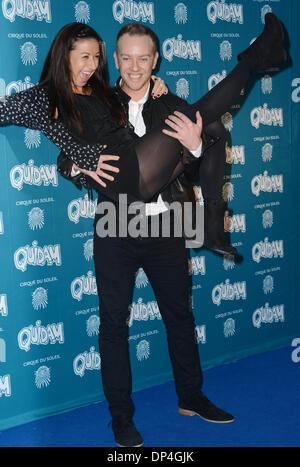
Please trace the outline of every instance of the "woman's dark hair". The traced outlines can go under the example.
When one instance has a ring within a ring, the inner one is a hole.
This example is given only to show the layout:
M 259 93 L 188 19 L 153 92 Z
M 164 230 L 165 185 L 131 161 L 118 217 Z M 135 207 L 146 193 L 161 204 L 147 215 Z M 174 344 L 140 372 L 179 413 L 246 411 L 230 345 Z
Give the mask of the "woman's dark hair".
M 53 41 L 45 61 L 41 75 L 39 86 L 47 86 L 49 96 L 51 117 L 55 119 L 58 110 L 58 116 L 67 115 L 80 131 L 82 127 L 80 112 L 75 99 L 71 84 L 70 75 L 69 57 L 70 51 L 74 49 L 74 45 L 78 40 L 85 39 L 95 39 L 99 44 L 100 55 L 98 67 L 86 84 L 91 87 L 94 93 L 100 97 L 106 104 L 109 108 L 113 116 L 120 125 L 125 125 L 125 119 L 123 109 L 111 87 L 108 84 L 107 76 L 106 59 L 103 41 L 94 29 L 87 25 L 80 23 L 71 23 L 64 26 L 57 34 Z

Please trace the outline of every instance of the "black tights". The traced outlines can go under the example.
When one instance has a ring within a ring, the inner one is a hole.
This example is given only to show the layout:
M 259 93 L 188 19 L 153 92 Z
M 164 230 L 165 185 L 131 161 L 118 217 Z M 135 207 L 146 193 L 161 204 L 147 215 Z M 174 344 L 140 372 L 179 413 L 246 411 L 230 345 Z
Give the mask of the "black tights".
M 204 199 L 220 199 L 222 196 L 222 188 L 223 184 L 226 160 L 225 144 L 226 142 L 226 131 L 224 126 L 219 119 L 203 128 L 209 136 L 220 138 L 218 140 L 218 141 L 209 148 L 200 159 L 199 176 L 198 180 L 202 193 Z
M 183 169 L 180 159 L 180 152 L 182 147 L 179 141 L 162 133 L 162 126 L 150 132 L 140 139 L 135 146 L 135 151 L 138 159 L 140 176 L 139 181 L 139 189 L 142 201 L 147 201 L 153 197 L 163 187 L 177 177 Z M 242 59 L 229 75 L 199 100 L 191 105 L 185 105 L 177 110 L 188 116 L 191 120 L 195 121 L 195 115 L 198 110 L 202 117 L 203 123 L 203 127 L 209 134 L 215 132 L 219 124 L 218 121 L 223 114 L 232 106 L 239 96 L 249 77 L 250 72 L 247 63 Z M 207 193 L 212 189 L 207 186 L 206 182 L 208 173 L 211 180 L 211 171 L 217 166 L 224 172 L 224 166 L 215 163 L 212 157 L 211 163 L 207 161 L 202 168 L 201 181 L 202 187 Z M 220 156 L 218 149 L 209 151 L 204 157 L 209 158 L 209 156 L 220 157 L 224 157 L 224 148 Z

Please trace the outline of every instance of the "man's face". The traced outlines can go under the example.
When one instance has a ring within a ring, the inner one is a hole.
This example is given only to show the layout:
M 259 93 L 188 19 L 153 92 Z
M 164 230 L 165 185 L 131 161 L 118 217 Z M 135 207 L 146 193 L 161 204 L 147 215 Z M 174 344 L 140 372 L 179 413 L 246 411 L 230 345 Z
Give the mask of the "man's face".
M 124 34 L 119 40 L 117 46 L 117 50 L 114 54 L 116 68 L 119 69 L 122 80 L 122 88 L 133 100 L 138 100 L 144 96 L 147 90 L 153 69 L 156 67 L 158 56 L 158 52 L 154 50 L 154 45 L 151 38 L 145 35 L 134 35 Z

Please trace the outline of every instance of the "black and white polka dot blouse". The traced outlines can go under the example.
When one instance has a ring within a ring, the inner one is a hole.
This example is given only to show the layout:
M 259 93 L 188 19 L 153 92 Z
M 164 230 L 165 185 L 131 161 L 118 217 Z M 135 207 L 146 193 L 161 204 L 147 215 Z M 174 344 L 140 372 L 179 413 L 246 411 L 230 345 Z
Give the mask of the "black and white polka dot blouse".
M 66 155 L 72 159 L 75 164 L 84 169 L 89 170 L 96 170 L 100 155 L 103 149 L 103 145 L 99 143 L 91 144 L 87 144 L 78 141 L 67 127 L 58 119 L 53 121 L 50 117 L 48 96 L 47 89 L 39 86 L 35 86 L 27 90 L 0 99 L 0 123 L 5 124 L 9 123 L 23 126 L 43 132 L 49 139 L 64 151 Z

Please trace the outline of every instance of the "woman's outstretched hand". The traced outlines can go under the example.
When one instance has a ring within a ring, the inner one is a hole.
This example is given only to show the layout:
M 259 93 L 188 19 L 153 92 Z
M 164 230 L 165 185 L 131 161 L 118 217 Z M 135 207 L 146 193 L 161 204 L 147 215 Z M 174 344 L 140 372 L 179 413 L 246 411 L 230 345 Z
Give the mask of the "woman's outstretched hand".
M 79 168 L 74 163 L 73 166 L 74 170 L 78 170 L 88 176 L 92 178 L 103 187 L 106 187 L 106 183 L 101 179 L 105 179 L 113 182 L 114 178 L 115 177 L 105 172 L 109 171 L 110 172 L 119 173 L 119 168 L 109 164 L 106 162 L 113 161 L 118 161 L 120 156 L 112 155 L 100 155 L 96 171 L 92 171 L 84 169 Z
M 165 133 L 170 136 L 179 140 L 182 146 L 186 147 L 189 151 L 194 151 L 198 149 L 201 143 L 202 125 L 202 118 L 199 111 L 196 112 L 196 121 L 195 123 L 182 113 L 178 111 L 175 111 L 174 114 L 170 115 L 164 122 L 175 131 L 171 131 L 166 129 L 161 130 Z

